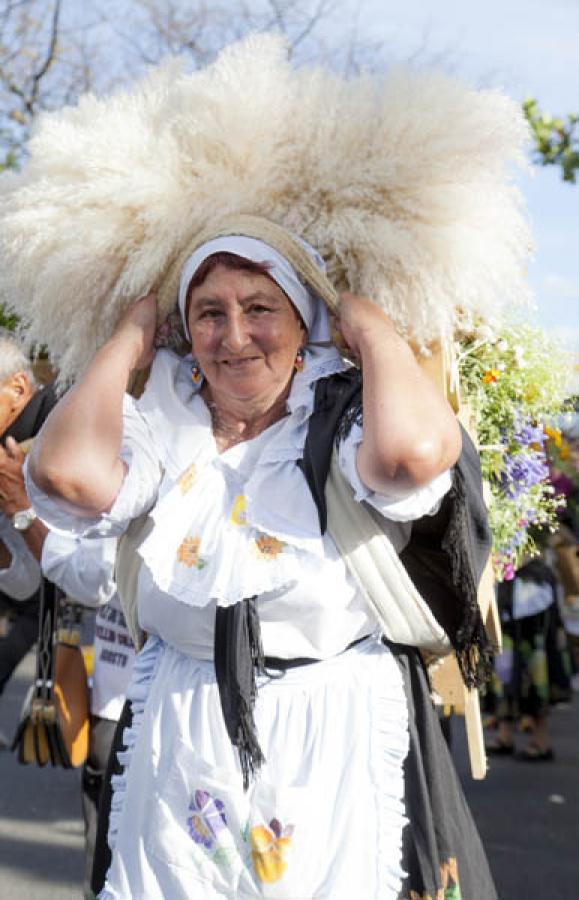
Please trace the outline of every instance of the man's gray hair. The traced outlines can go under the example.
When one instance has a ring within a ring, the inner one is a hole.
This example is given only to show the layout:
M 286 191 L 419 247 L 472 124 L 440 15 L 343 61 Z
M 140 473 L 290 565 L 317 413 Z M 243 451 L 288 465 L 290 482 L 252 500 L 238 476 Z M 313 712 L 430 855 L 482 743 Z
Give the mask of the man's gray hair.
M 6 381 L 18 372 L 26 372 L 32 386 L 36 385 L 36 382 L 30 360 L 15 337 L 8 329 L 0 328 L 0 384 Z

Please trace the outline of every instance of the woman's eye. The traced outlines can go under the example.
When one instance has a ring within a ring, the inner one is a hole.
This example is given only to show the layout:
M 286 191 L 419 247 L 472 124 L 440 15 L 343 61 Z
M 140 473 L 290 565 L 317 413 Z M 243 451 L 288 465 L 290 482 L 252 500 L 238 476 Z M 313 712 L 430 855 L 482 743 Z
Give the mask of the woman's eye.
M 267 306 L 260 304 L 252 304 L 249 308 L 250 313 L 258 313 L 270 312 L 271 308 Z
M 207 309 L 200 314 L 199 319 L 215 319 L 222 315 L 221 311 L 216 309 Z

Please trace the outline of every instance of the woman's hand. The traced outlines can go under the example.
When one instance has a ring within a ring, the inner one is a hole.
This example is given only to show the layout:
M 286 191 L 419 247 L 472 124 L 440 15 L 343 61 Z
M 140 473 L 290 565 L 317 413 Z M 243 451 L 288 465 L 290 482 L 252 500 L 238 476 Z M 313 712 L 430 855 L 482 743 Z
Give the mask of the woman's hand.
M 155 351 L 155 339 L 157 328 L 157 307 L 156 294 L 150 293 L 140 299 L 124 313 L 108 343 L 111 349 L 121 348 L 126 357 L 131 370 L 145 369 L 152 361 Z
M 362 359 L 364 346 L 373 342 L 382 343 L 390 337 L 396 336 L 395 326 L 387 314 L 368 298 L 348 292 L 343 292 L 340 296 L 340 305 L 339 314 L 335 321 L 336 327 L 342 337 L 345 344 L 355 358 Z

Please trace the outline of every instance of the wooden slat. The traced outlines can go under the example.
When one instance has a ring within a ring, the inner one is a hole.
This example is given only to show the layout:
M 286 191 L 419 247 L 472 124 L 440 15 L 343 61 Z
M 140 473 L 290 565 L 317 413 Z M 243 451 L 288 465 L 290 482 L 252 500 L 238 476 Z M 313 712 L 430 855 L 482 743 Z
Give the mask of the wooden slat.
M 463 682 L 455 655 L 451 653 L 432 671 L 431 682 L 438 702 L 447 709 L 464 716 L 472 778 L 483 779 L 487 771 L 487 764 L 478 690 L 468 690 Z M 423 370 L 445 395 L 476 446 L 476 422 L 471 410 L 461 397 L 458 379 L 453 371 L 454 363 L 451 349 L 435 345 L 428 357 L 417 353 L 417 358 Z M 501 643 L 501 630 L 496 601 L 492 563 L 490 558 L 482 576 L 478 594 L 479 606 L 491 639 L 498 647 Z

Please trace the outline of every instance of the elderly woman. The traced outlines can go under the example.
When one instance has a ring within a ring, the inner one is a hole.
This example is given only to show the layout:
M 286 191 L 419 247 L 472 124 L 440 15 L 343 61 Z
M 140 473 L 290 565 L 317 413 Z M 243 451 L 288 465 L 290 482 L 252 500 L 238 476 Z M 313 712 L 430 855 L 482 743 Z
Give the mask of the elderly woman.
M 437 733 L 416 652 L 384 643 L 380 626 L 326 529 L 323 487 L 331 446 L 336 445 L 340 469 L 357 501 L 373 509 L 397 551 L 408 546 L 414 520 L 435 520 L 451 490 L 452 468 L 461 453 L 461 434 L 451 410 L 423 374 L 389 318 L 366 298 L 344 293 L 336 326 L 352 357 L 360 360 L 363 379 L 331 343 L 327 310 L 305 279 L 276 248 L 254 237 L 231 234 L 198 245 L 180 271 L 179 308 L 192 356 L 155 348 L 156 300 L 152 294 L 135 303 L 46 424 L 30 463 L 30 489 L 41 516 L 55 527 L 83 534 L 120 534 L 142 513 L 150 513 L 139 551 L 138 625 L 149 637 L 138 658 L 131 688 L 133 723 L 125 734 L 124 773 L 115 783 L 110 834 L 114 857 L 101 898 L 325 898 L 331 900 L 458 895 L 460 877 L 467 900 L 492 900 L 496 896 L 478 840 Z M 124 395 L 132 372 L 153 363 L 144 393 L 136 402 Z M 288 236 L 294 250 L 322 266 L 315 250 Z

